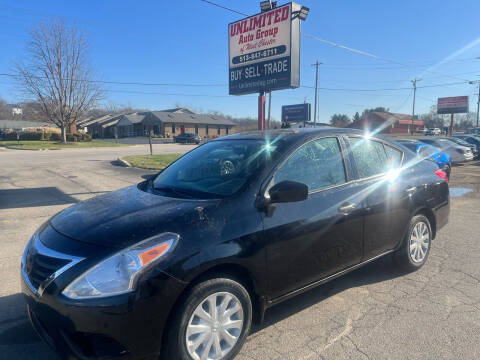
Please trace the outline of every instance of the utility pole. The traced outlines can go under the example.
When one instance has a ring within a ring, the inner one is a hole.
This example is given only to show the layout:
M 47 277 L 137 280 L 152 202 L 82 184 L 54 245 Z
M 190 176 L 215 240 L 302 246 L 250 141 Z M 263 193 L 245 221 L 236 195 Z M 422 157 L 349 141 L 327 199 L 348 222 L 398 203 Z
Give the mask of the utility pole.
M 317 101 L 318 95 L 317 97 L 318 91 L 318 68 L 322 63 L 317 60 L 315 64 L 313 64 L 311 65 L 316 67 L 316 73 L 315 88 L 315 92 L 314 109 L 314 127 L 316 127 L 317 113 Z
M 478 91 L 477 108 L 477 128 L 478 126 L 478 114 L 480 111 L 480 80 L 478 83 Z
M 476 80 L 478 81 L 469 81 L 469 84 L 478 84 L 478 94 L 477 105 L 476 122 L 476 127 L 479 127 L 479 120 L 480 102 L 480 80 Z
M 265 128 L 270 129 L 270 126 L 271 122 L 270 124 L 271 114 L 271 103 L 272 95 L 272 91 L 269 91 L 269 99 L 268 110 L 267 127 Z
M 415 78 L 414 79 L 410 81 L 412 82 L 414 91 L 413 98 L 412 116 L 411 129 L 411 135 L 415 134 L 414 133 L 414 124 L 415 110 L 416 92 L 417 87 L 416 85 L 417 81 L 421 81 L 423 79 Z

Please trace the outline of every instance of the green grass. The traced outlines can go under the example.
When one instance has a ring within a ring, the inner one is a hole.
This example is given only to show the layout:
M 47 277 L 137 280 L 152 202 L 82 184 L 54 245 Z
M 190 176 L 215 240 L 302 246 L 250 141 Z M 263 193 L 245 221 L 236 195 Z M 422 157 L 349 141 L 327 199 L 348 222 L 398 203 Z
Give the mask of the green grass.
M 42 149 L 53 149 L 76 148 L 106 147 L 126 146 L 127 145 L 104 141 L 98 141 L 94 140 L 90 142 L 68 142 L 67 144 L 63 144 L 55 141 L 32 141 L 22 140 L 18 142 L 16 141 L 0 141 L 0 146 L 17 149 L 27 149 L 31 150 Z
M 147 169 L 161 170 L 168 166 L 168 165 L 183 155 L 181 154 L 163 154 L 161 155 L 138 155 L 126 156 L 122 158 L 124 160 L 134 167 L 142 168 Z

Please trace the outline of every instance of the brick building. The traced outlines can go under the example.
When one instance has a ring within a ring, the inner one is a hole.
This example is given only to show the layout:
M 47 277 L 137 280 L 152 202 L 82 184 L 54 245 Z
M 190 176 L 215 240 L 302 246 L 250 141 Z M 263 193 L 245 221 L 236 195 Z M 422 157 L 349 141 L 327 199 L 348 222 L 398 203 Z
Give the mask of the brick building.
M 384 112 L 370 112 L 365 118 L 350 124 L 348 127 L 372 131 L 377 130 L 381 133 L 392 134 L 396 134 L 409 133 L 412 126 L 412 116 L 407 114 Z M 424 127 L 424 122 L 415 118 L 413 124 L 414 132 L 417 132 Z
M 94 137 L 111 138 L 115 137 L 146 136 L 151 131 L 156 135 L 167 137 L 172 137 L 184 133 L 193 133 L 197 134 L 203 138 L 212 138 L 226 135 L 232 132 L 235 123 L 231 120 L 223 116 L 206 114 L 197 114 L 186 108 L 177 108 L 161 111 L 152 111 L 146 112 L 115 115 L 107 115 L 94 119 L 87 119 L 79 123 L 79 128 L 86 127 L 88 132 Z

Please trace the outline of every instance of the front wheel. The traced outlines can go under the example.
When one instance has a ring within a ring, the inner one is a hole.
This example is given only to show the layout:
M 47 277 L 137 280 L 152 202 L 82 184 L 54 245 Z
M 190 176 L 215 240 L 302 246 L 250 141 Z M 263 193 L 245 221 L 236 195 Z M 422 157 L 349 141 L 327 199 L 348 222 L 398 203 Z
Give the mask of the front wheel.
M 414 271 L 422 267 L 427 260 L 430 251 L 432 236 L 431 226 L 429 220 L 423 215 L 415 215 L 410 221 L 407 233 L 400 249 L 393 254 L 393 259 L 396 264 L 407 271 Z
M 252 306 L 250 297 L 248 292 L 241 284 L 234 280 L 226 278 L 215 278 L 195 285 L 189 292 L 177 310 L 177 314 L 174 319 L 165 344 L 167 348 L 165 359 L 198 360 L 232 360 L 240 350 L 250 330 L 252 318 Z

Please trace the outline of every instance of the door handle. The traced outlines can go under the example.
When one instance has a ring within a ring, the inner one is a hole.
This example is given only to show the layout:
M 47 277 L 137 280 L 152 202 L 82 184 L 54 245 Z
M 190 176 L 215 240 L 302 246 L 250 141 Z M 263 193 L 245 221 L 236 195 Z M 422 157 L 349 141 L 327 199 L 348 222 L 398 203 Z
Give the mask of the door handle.
M 338 212 L 343 214 L 347 214 L 354 210 L 356 208 L 356 204 L 348 202 L 344 202 L 346 203 L 341 204 L 339 208 L 338 207 Z

